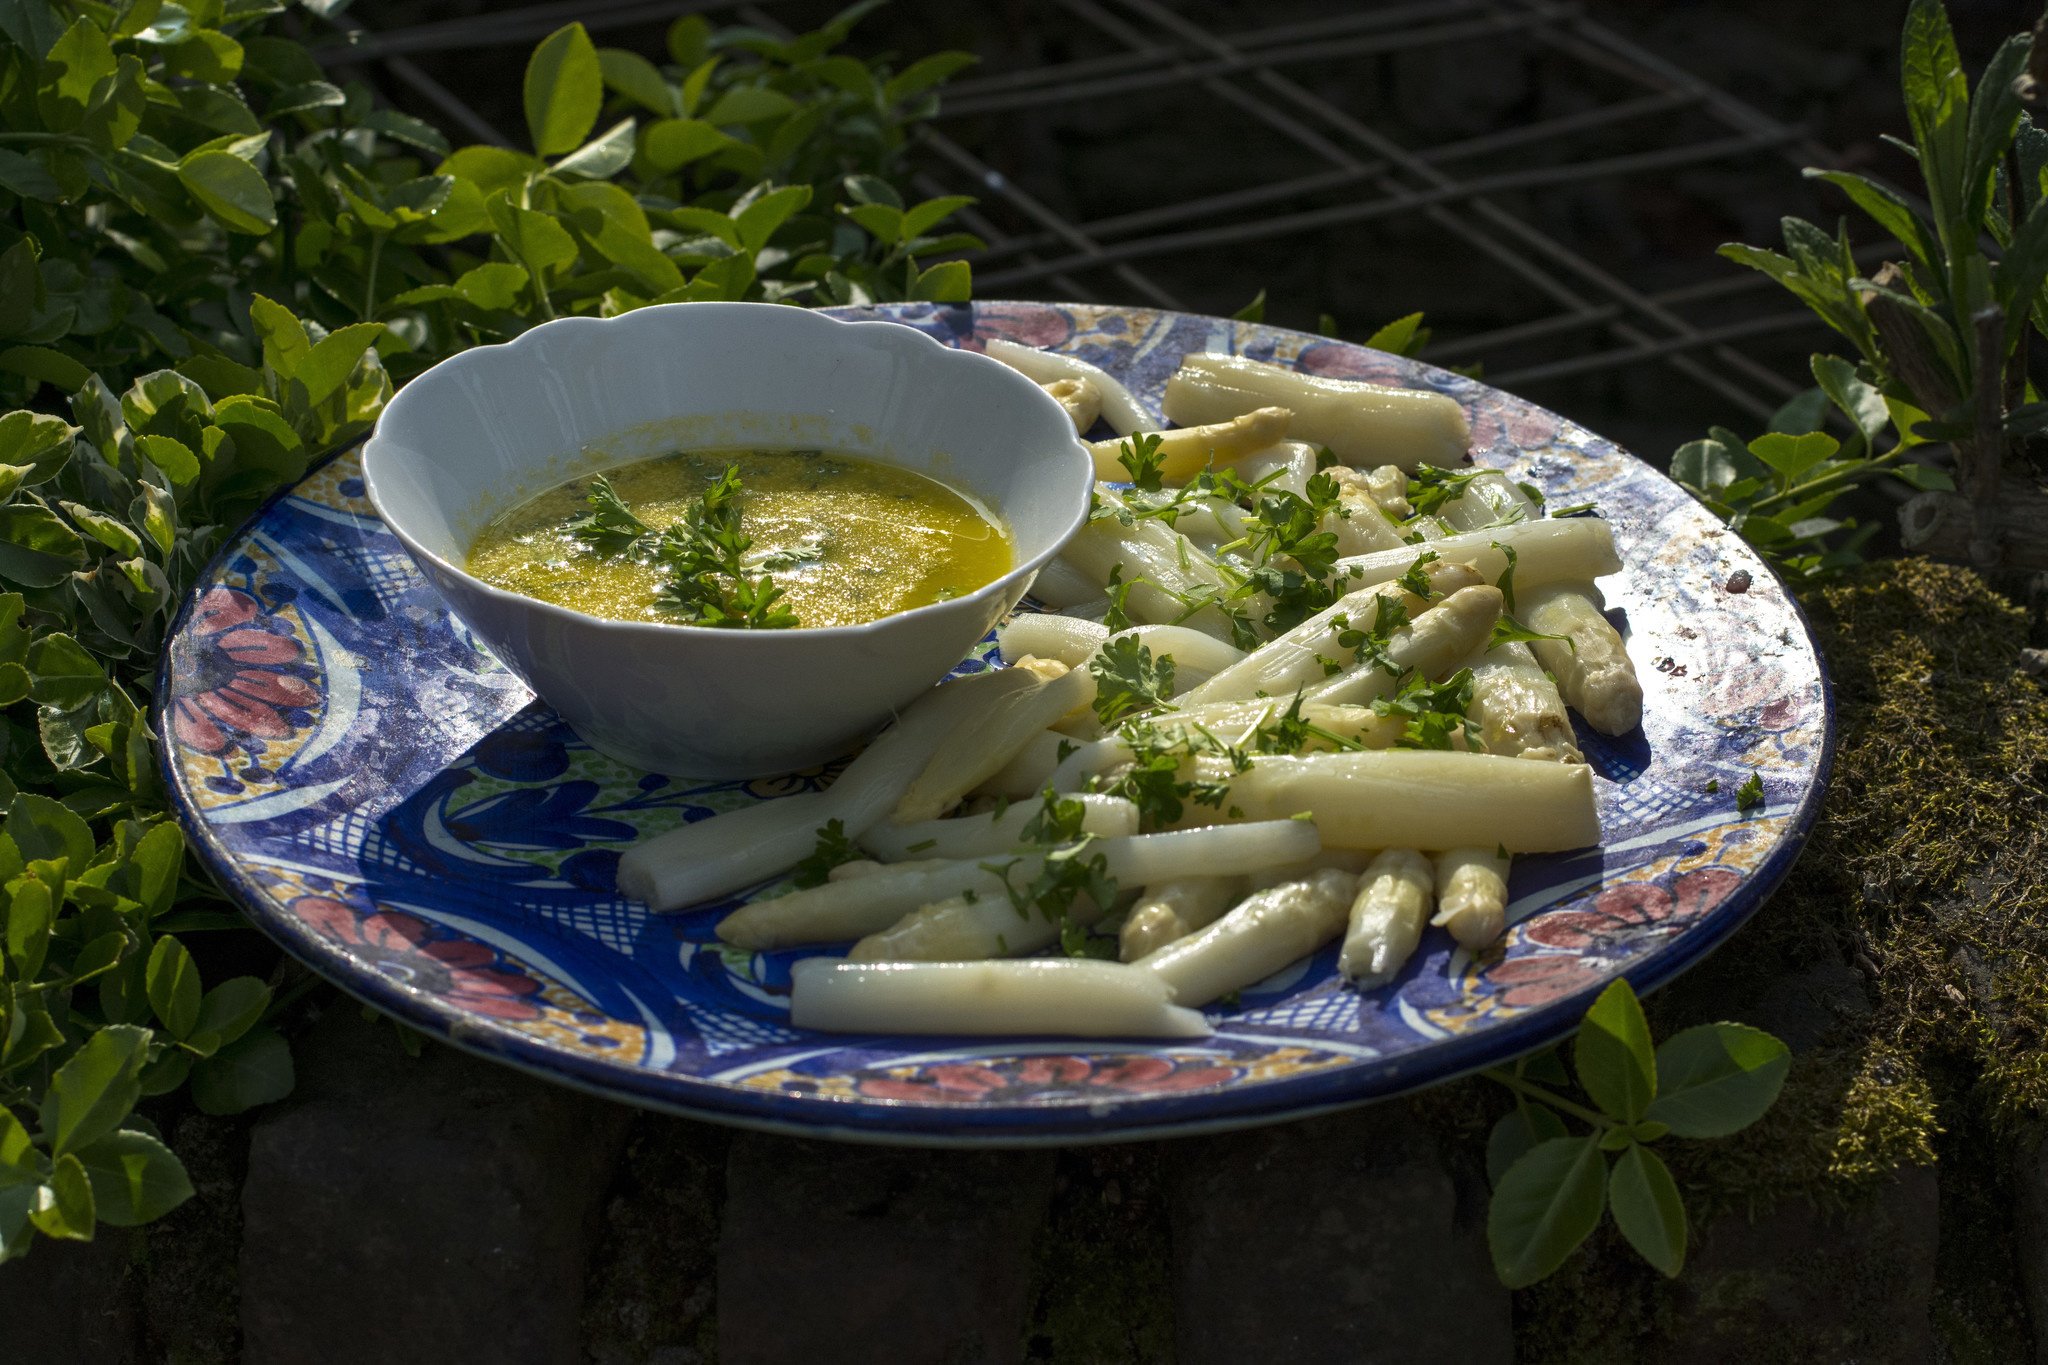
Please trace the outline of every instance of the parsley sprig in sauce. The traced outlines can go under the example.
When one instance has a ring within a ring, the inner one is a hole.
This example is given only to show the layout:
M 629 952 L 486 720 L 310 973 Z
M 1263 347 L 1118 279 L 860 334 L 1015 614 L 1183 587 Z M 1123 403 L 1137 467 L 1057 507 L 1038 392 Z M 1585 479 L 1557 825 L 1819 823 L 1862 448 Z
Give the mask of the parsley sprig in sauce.
M 781 603 L 783 593 L 770 574 L 753 571 L 761 566 L 747 562 L 754 541 L 743 529 L 740 501 L 744 491 L 736 465 L 729 465 L 714 484 L 686 507 L 682 519 L 657 533 L 628 508 L 605 476 L 595 477 L 586 499 L 588 509 L 569 529 L 570 534 L 599 555 L 631 557 L 660 566 L 666 575 L 657 595 L 657 604 L 683 623 L 726 628 L 779 629 L 799 626 L 798 617 Z M 794 559 L 772 557 L 764 564 L 784 568 Z

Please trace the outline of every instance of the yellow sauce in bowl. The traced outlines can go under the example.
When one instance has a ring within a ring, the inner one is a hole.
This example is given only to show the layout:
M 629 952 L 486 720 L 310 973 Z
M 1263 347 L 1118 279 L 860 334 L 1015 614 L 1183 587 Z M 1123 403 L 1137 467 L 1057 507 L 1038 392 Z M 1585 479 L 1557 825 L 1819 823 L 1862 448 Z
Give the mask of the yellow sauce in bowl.
M 770 575 L 802 628 L 860 624 L 974 591 L 1009 572 L 1015 561 L 1009 532 L 997 516 L 967 495 L 921 473 L 837 452 L 724 449 L 681 452 L 605 471 L 621 502 L 655 532 L 674 524 L 732 467 L 739 469 L 741 528 L 753 541 L 745 559 Z M 474 540 L 466 568 L 485 583 L 595 616 L 628 621 L 676 621 L 676 615 L 658 602 L 666 571 L 646 556 L 602 553 L 574 535 L 571 528 L 587 510 L 591 477 L 581 477 L 548 490 L 498 516 Z

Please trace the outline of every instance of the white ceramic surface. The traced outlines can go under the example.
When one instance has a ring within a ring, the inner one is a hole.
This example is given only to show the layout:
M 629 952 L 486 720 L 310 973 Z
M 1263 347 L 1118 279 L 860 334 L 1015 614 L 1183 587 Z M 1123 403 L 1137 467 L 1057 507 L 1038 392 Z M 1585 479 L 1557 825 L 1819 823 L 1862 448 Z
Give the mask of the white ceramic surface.
M 386 408 L 363 452 L 368 497 L 450 607 L 489 649 L 600 751 L 652 771 L 710 777 L 760 776 L 797 769 L 829 757 L 945 674 L 1026 591 L 1037 570 L 1085 520 L 1092 464 L 1061 407 L 1025 377 L 983 356 L 949 349 L 915 329 L 886 322 L 844 322 L 787 305 L 687 303 L 649 307 L 610 319 L 568 318 L 545 324 L 506 344 L 472 348 L 411 381 Z M 1016 541 L 1016 568 L 975 593 L 859 626 L 758 631 L 602 620 L 487 585 L 461 568 L 476 533 L 501 511 L 563 480 L 671 450 L 743 445 L 840 449 L 925 472 L 977 495 L 1006 519 Z

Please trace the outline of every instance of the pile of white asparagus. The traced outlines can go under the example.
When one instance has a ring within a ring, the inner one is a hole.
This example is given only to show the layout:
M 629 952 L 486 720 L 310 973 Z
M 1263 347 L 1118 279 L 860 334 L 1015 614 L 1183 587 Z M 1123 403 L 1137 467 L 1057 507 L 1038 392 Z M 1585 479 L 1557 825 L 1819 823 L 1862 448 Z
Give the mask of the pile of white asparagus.
M 1072 358 L 991 340 L 987 352 L 1048 387 L 1084 434 L 1101 417 L 1120 437 L 1099 442 L 1096 515 L 1039 576 L 1033 593 L 1050 611 L 1016 615 L 998 633 L 1003 667 L 946 681 L 913 703 L 823 791 L 762 803 L 642 841 L 622 858 L 619 887 L 660 911 L 701 904 L 857 846 L 814 884 L 745 903 L 717 926 L 725 943 L 754 951 L 853 941 L 845 958 L 808 957 L 793 967 L 792 1020 L 799 1027 L 882 1034 L 1176 1037 L 1209 1031 L 1200 1011 L 1341 938 L 1340 971 L 1363 989 L 1391 981 L 1432 923 L 1477 953 L 1503 932 L 1510 856 L 1593 846 L 1600 837 L 1590 774 L 1574 742 L 1567 705 L 1601 733 L 1623 734 L 1639 724 L 1642 693 L 1620 637 L 1603 614 L 1593 580 L 1621 569 L 1607 524 L 1596 518 L 1545 519 L 1535 490 L 1468 464 L 1465 413 L 1447 396 L 1318 378 L 1230 355 L 1189 354 L 1164 394 L 1168 430 L 1107 373 Z M 1088 956 L 1031 956 L 1058 943 Z

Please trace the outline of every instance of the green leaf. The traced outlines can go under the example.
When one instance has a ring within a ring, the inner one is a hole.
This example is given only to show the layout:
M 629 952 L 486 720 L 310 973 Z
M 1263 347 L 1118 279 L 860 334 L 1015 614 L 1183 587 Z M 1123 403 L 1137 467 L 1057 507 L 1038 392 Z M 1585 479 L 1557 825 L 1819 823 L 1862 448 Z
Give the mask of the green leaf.
M 63 133 L 80 128 L 96 87 L 103 81 L 116 75 L 117 65 L 115 55 L 102 28 L 88 17 L 82 15 L 67 28 L 46 56 L 36 97 L 38 110 L 49 128 Z
M 1800 392 L 1783 404 L 1768 421 L 1769 431 L 1792 434 L 1803 434 L 1818 431 L 1826 417 L 1828 402 L 1826 392 L 1817 386 Z
M 72 456 L 73 428 L 61 418 L 17 409 L 0 417 L 0 464 L 31 467 L 33 471 L 24 481 L 31 485 L 43 483 L 56 476 Z
M 201 468 L 197 456 L 182 442 L 170 436 L 147 434 L 135 437 L 136 448 L 173 483 L 180 485 L 188 484 L 198 477 Z
M 32 694 L 38 703 L 64 710 L 75 709 L 98 697 L 107 685 L 106 673 L 98 661 L 69 635 L 53 633 L 36 639 L 29 648 L 26 661 L 32 681 Z
M 1814 466 L 1834 456 L 1840 449 L 1839 441 L 1824 432 L 1811 431 L 1801 434 L 1772 432 L 1751 441 L 1748 446 L 1749 452 L 1789 480 L 1794 480 Z
M 146 972 L 147 994 L 152 1008 L 172 1037 L 182 1039 L 190 1034 L 198 1021 L 202 996 L 199 972 L 188 950 L 174 937 L 164 937 L 157 940 L 149 958 Z
M 793 214 L 809 202 L 811 191 L 808 184 L 778 188 L 759 195 L 753 202 L 733 214 L 744 250 L 754 254 L 765 247 L 770 237 Z
M 946 262 L 919 273 L 911 293 L 912 299 L 937 302 L 966 302 L 971 296 L 971 266 L 965 261 Z
M 506 248 L 532 273 L 543 274 L 552 267 L 574 260 L 577 254 L 575 239 L 561 223 L 546 213 L 520 208 L 499 197 L 491 202 L 491 217 Z
M 220 1115 L 232 1114 L 285 1097 L 295 1084 L 290 1050 L 282 1037 L 268 1027 L 253 1030 L 234 1043 L 193 1066 L 189 1089 L 194 1102 L 203 1112 Z
M 929 55 L 913 63 L 884 84 L 883 95 L 884 102 L 891 105 L 899 104 L 935 87 L 981 59 L 964 51 L 948 51 Z
M 574 22 L 556 31 L 540 43 L 528 61 L 523 86 L 525 115 L 534 150 L 543 157 L 558 156 L 580 146 L 596 122 L 603 102 L 603 66 L 583 24 Z
M 97 845 L 86 822 L 57 801 L 35 793 L 18 792 L 8 808 L 2 828 L 27 863 L 54 858 L 64 860 L 68 877 L 78 877 L 90 864 Z
M 311 80 L 282 89 L 272 95 L 266 111 L 269 118 L 274 121 L 293 114 L 306 113 L 325 108 L 339 108 L 347 103 L 345 92 L 325 80 Z
M 1667 1167 L 1655 1153 L 1642 1145 L 1631 1144 L 1615 1163 L 1608 1182 L 1608 1199 L 1617 1227 L 1642 1257 L 1666 1277 L 1676 1277 L 1683 1267 L 1687 1245 L 1687 1223 L 1681 1195 Z
M 1849 361 L 1831 355 L 1817 354 L 1812 357 L 1811 368 L 1814 378 L 1836 408 L 1849 418 L 1863 437 L 1866 450 L 1874 450 L 1877 437 L 1891 423 L 1883 395 L 1873 386 L 1860 379 Z
M 1657 1091 L 1656 1068 L 1646 1021 L 1634 993 L 1625 980 L 1617 979 L 1603 991 L 1583 1019 L 1575 1040 L 1574 1061 L 1581 1085 L 1606 1114 L 1630 1124 L 1642 1118 Z
M 1397 319 L 1381 327 L 1362 343 L 1366 347 L 1402 356 L 1412 355 L 1417 344 L 1417 335 L 1424 318 L 1423 312 L 1416 312 Z
M 759 86 L 739 86 L 725 91 L 703 116 L 706 122 L 719 126 L 742 125 L 763 122 L 784 117 L 795 111 L 796 103 L 779 91 Z
M 529 281 L 528 272 L 519 265 L 502 262 L 488 262 L 468 270 L 455 282 L 453 289 L 463 299 L 475 306 L 490 311 L 505 310 L 515 307 Z
M 35 1155 L 32 1142 L 26 1129 L 14 1114 L 4 1106 L 0 1106 L 0 1183 L 10 1183 L 25 1176 L 32 1178 L 36 1172 Z
M 1807 168 L 1805 175 L 1836 185 L 1860 208 L 1912 253 L 1922 265 L 1931 264 L 1939 250 L 1932 228 L 1898 193 L 1868 177 L 1849 172 Z
M 601 180 L 608 180 L 626 168 L 633 156 L 635 145 L 636 122 L 629 118 L 616 124 L 605 132 L 555 163 L 552 169 L 556 174 Z
M 385 324 L 376 322 L 354 324 L 337 329 L 312 346 L 296 367 L 292 378 L 305 388 L 305 404 L 313 408 L 324 402 L 340 389 L 365 353 L 386 330 Z
M 45 1235 L 70 1240 L 91 1240 L 95 1224 L 93 1190 L 86 1171 L 75 1155 L 65 1154 L 55 1160 L 47 1183 L 40 1189 L 38 1203 L 30 1215 L 32 1223 Z
M 111 1226 L 135 1226 L 155 1221 L 190 1198 L 194 1192 L 180 1160 L 155 1137 L 137 1130 L 123 1129 L 104 1136 L 77 1154 L 91 1181 L 99 1220 Z
M 1488 1239 L 1496 1271 L 1503 1284 L 1510 1289 L 1526 1287 L 1550 1275 L 1597 1226 L 1605 1203 L 1606 1163 L 1594 1137 L 1547 1139 L 1519 1157 L 1496 1185 L 1488 1210 Z
M 1262 287 L 1251 301 L 1231 314 L 1233 320 L 1255 323 L 1263 323 L 1265 316 L 1267 297 L 1266 290 Z
M 40 1125 L 54 1156 L 81 1150 L 116 1130 L 139 1096 L 138 1076 L 146 1058 L 150 1035 L 147 1029 L 119 1024 L 101 1027 L 53 1074 L 41 1107 Z
M 193 1050 L 203 1055 L 209 1055 L 241 1037 L 260 1020 L 271 999 L 270 988 L 255 976 L 242 976 L 226 980 L 205 994 L 194 1026 L 183 1041 Z
M 52 511 L 34 502 L 15 502 L 0 507 L 0 578 L 29 587 L 48 588 L 63 582 L 73 568 L 86 562 L 85 545 L 78 535 Z
M 0 368 L 50 384 L 66 393 L 73 392 L 87 382 L 90 372 L 82 363 L 61 352 L 48 347 L 23 345 L 0 350 Z
M 598 49 L 599 64 L 605 85 L 658 115 L 673 116 L 680 112 L 678 92 L 671 86 L 652 62 L 634 52 L 618 49 Z
M 640 152 L 653 169 L 662 174 L 671 174 L 684 166 L 733 144 L 733 139 L 708 122 L 691 118 L 667 118 L 652 123 L 641 133 Z
M 1556 1113 L 1536 1102 L 1519 1104 L 1498 1120 L 1490 1132 L 1486 1153 L 1486 1169 L 1489 1182 L 1497 1185 L 1517 1160 L 1542 1142 L 1567 1136 L 1569 1131 Z
M 1892 467 L 1890 473 L 1902 482 L 1922 491 L 1955 491 L 1956 486 L 1953 479 L 1947 472 L 1932 466 L 1919 464 L 1908 461 Z
M 1742 1024 L 1720 1023 L 1688 1028 L 1665 1041 L 1657 1050 L 1658 1093 L 1645 1117 L 1668 1125 L 1674 1135 L 1687 1138 L 1719 1138 L 1744 1129 L 1767 1111 L 1776 1098 L 1790 1065 L 1790 1054 L 1783 1042 L 1768 1033 Z
M 205 151 L 185 159 L 178 167 L 178 178 L 208 212 L 230 230 L 253 235 L 265 235 L 277 226 L 277 210 L 271 187 L 264 175 L 243 159 L 225 151 Z
M 544 170 L 544 164 L 536 158 L 509 148 L 477 145 L 460 149 L 444 159 L 436 168 L 437 173 L 469 181 L 486 195 L 498 190 L 516 187 L 530 174 Z
M 56 909 L 51 887 L 35 877 L 19 877 L 9 886 L 5 930 L 5 947 L 8 960 L 13 963 L 17 974 L 23 980 L 34 980 L 44 963 Z
M 6 149 L 0 149 L 0 186 L 22 197 L 52 203 L 60 202 L 66 197 L 64 189 L 40 162 L 29 156 Z
M 901 240 L 907 242 L 925 235 L 939 223 L 961 209 L 977 202 L 973 196 L 955 195 L 929 199 L 904 212 L 900 229 Z

